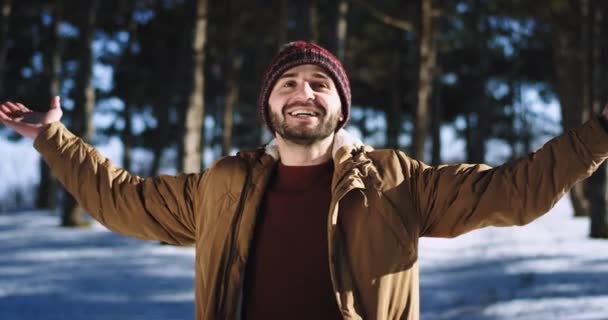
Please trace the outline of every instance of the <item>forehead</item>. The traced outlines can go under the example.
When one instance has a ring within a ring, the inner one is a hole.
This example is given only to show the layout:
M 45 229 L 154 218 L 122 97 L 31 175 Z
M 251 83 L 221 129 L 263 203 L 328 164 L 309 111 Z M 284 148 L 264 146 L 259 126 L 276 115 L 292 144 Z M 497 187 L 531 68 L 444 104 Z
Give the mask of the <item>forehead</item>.
M 328 72 L 323 68 L 319 66 L 311 64 L 305 64 L 303 65 L 295 66 L 285 71 L 279 78 L 280 79 L 285 78 L 306 77 L 325 78 L 331 80 Z

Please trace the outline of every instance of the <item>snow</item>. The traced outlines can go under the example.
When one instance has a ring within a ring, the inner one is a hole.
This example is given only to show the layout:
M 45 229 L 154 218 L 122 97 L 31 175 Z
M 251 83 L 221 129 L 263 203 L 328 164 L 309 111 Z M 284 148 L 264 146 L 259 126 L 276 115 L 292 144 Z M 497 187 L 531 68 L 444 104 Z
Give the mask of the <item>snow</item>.
M 588 218 L 573 218 L 568 198 L 563 198 L 551 212 L 525 227 L 488 228 L 472 232 L 455 239 L 422 239 L 420 245 L 421 293 L 421 307 L 424 319 L 595 319 L 608 319 L 608 241 L 588 239 L 589 222 Z
M 88 229 L 66 229 L 58 227 L 59 217 L 43 211 L 9 213 L 0 215 L 0 319 L 193 319 L 193 276 L 194 252 L 192 248 L 165 246 L 158 243 L 135 240 L 111 233 L 97 223 Z M 568 200 L 564 199 L 547 215 L 527 226 L 514 228 L 491 228 L 475 231 L 455 239 L 420 239 L 421 296 L 421 314 L 423 320 L 456 319 L 568 319 L 577 320 L 608 319 L 608 242 L 588 239 L 589 219 L 572 218 Z
M 192 319 L 194 315 L 193 271 L 194 249 L 162 245 L 158 243 L 135 240 L 111 233 L 97 223 L 91 229 L 66 229 L 58 227 L 59 218 L 46 212 L 36 211 L 0 215 L 0 319 Z

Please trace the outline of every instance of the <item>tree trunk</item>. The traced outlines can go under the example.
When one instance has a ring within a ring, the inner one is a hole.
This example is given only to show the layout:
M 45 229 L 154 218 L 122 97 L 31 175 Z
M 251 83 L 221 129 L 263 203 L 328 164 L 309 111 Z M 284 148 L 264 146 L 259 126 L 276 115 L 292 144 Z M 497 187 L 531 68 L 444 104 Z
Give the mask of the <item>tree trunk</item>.
M 7 98 L 1 95 L 1 93 L 4 92 L 4 81 L 6 65 L 6 61 L 8 50 L 8 39 L 9 35 L 10 19 L 12 12 L 12 0 L 4 0 L 2 3 L 0 15 L 1 18 L 0 23 L 0 100 L 4 100 Z
M 466 116 L 466 140 L 467 162 L 470 163 L 485 163 L 486 143 L 484 135 L 486 131 L 483 124 L 485 122 L 480 120 L 483 114 L 472 112 Z
M 122 133 L 122 138 L 121 138 L 123 146 L 122 161 L 122 166 L 125 170 L 130 171 L 132 170 L 132 151 L 134 143 L 134 137 L 132 125 L 132 120 L 131 105 L 125 102 L 122 114 L 123 120 L 125 124 Z
M 226 78 L 226 84 L 224 97 L 222 143 L 222 156 L 229 155 L 232 147 L 235 103 L 238 103 L 240 88 L 239 76 L 243 61 L 242 57 L 235 45 L 237 41 L 237 31 L 240 30 L 242 25 L 241 16 L 235 5 L 235 1 L 231 0 L 225 2 L 227 9 L 227 16 L 226 21 L 228 24 L 226 31 L 227 46 L 225 49 L 225 60 L 224 62 Z
M 177 79 L 172 79 L 172 82 L 168 84 L 168 86 L 166 94 L 161 95 L 159 100 L 154 106 L 154 113 L 158 125 L 152 134 L 153 138 L 152 145 L 152 149 L 153 157 L 151 165 L 148 172 L 148 176 L 155 176 L 160 173 L 162 158 L 164 149 L 173 141 L 170 137 L 174 135 L 170 131 L 171 125 L 169 120 L 170 116 L 169 109 L 171 105 L 171 94 L 176 90 Z M 183 70 L 184 68 L 178 65 L 175 69 L 179 70 Z
M 602 104 L 603 94 L 602 90 L 605 85 L 602 81 L 602 71 L 607 69 L 602 63 L 602 56 L 608 54 L 608 50 L 604 50 L 604 39 L 607 35 L 602 27 L 605 25 L 605 20 L 606 10 L 600 5 L 599 1 L 594 0 L 592 29 L 590 30 L 592 34 L 593 44 L 590 55 L 591 55 L 591 85 L 590 87 L 592 100 L 590 105 L 591 109 L 590 113 L 595 115 L 601 113 L 602 109 Z
M 292 33 L 288 33 L 288 41 L 291 39 L 312 39 L 311 31 L 312 29 L 310 15 L 310 5 L 308 1 L 293 1 L 295 2 L 286 1 L 289 6 L 287 9 L 288 13 L 287 18 L 288 23 L 294 21 L 295 25 Z M 292 15 L 290 18 L 290 14 Z
M 124 127 L 120 137 L 123 145 L 122 162 L 122 166 L 125 170 L 130 171 L 132 170 L 132 153 L 135 137 L 133 133 L 132 118 L 131 108 L 133 107 L 132 100 L 133 100 L 132 95 L 127 91 L 124 96 L 124 108 L 121 113 L 124 123 Z M 135 3 L 129 2 L 124 10 L 126 16 L 127 26 L 127 30 L 129 34 L 129 39 L 126 48 L 125 56 L 128 59 L 134 55 L 133 50 L 134 47 L 137 42 L 137 22 L 135 18 Z M 134 67 L 132 65 L 124 65 L 119 66 L 128 70 Z
M 234 48 L 230 54 L 229 71 L 229 75 L 227 81 L 227 88 L 224 100 L 223 133 L 222 131 L 222 155 L 229 155 L 230 151 L 232 147 L 234 114 L 235 105 L 239 99 L 240 85 L 238 78 L 242 66 L 243 58 L 235 53 Z
M 433 76 L 433 88 L 434 88 L 431 100 L 432 111 L 430 128 L 432 137 L 431 162 L 432 165 L 438 165 L 442 163 L 441 154 L 442 145 L 441 136 L 441 127 L 443 115 L 442 85 L 435 75 L 442 74 L 441 68 L 442 64 L 442 55 L 439 48 L 438 36 L 445 27 L 445 22 L 444 17 L 439 13 L 433 15 L 435 24 L 433 30 L 433 35 L 436 52 L 435 70 Z M 435 8 L 437 12 L 441 12 L 442 7 Z M 436 5 L 441 6 L 441 1 Z
M 414 158 L 424 160 L 425 144 L 428 134 L 430 103 L 430 99 L 432 95 L 434 75 L 433 75 L 436 64 L 436 48 L 433 29 L 433 9 L 432 0 L 421 0 L 421 26 L 419 35 L 420 39 L 419 65 L 418 96 L 414 122 L 413 147 L 412 149 Z
M 591 89 L 592 85 L 592 69 L 591 53 L 592 49 L 591 38 L 591 32 L 590 28 L 591 24 L 590 5 L 589 0 L 580 0 L 581 21 L 579 33 L 580 31 L 581 46 L 579 63 L 581 72 L 582 81 L 580 82 L 581 90 L 581 102 L 583 114 L 583 122 L 591 116 L 592 95 Z
M 319 43 L 320 39 L 320 31 L 319 33 L 320 27 L 319 13 L 318 4 L 318 0 L 308 0 L 309 21 L 310 33 L 310 41 L 314 43 Z
M 59 22 L 61 19 L 61 9 L 62 5 L 61 0 L 55 0 L 53 4 L 53 9 L 52 22 L 49 28 L 48 40 L 41 49 L 43 56 L 42 88 L 48 92 L 41 94 L 42 98 L 39 102 L 42 105 L 48 105 L 52 97 L 60 94 L 60 87 L 61 55 L 59 43 L 60 39 L 59 30 Z M 56 191 L 58 187 L 57 181 L 53 177 L 48 166 L 43 159 L 40 159 L 39 167 L 40 177 L 40 182 L 37 190 L 36 203 L 36 208 L 41 209 L 50 209 L 56 207 Z
M 583 80 L 580 72 L 580 62 L 577 53 L 581 50 L 577 44 L 577 34 L 564 26 L 557 24 L 554 40 L 553 50 L 553 58 L 556 72 L 555 85 L 560 104 L 563 132 L 573 129 L 583 122 L 583 112 L 584 106 L 581 105 L 582 90 L 580 84 Z M 579 182 L 573 186 L 570 192 L 570 196 L 575 216 L 589 216 L 590 212 L 589 202 L 586 198 L 584 190 L 584 182 Z
M 390 103 L 386 112 L 387 129 L 386 136 L 386 148 L 399 149 L 399 135 L 400 137 L 403 121 L 403 100 L 404 100 L 402 84 L 403 83 L 400 70 L 402 66 L 403 54 L 400 50 L 395 50 L 392 56 L 392 61 L 390 70 L 394 70 L 391 73 L 392 78 L 391 95 Z
M 436 91 L 431 100 L 432 109 L 431 122 L 432 147 L 431 154 L 431 165 L 439 165 L 441 162 L 441 150 L 442 146 L 441 141 L 441 124 L 442 114 L 441 95 L 439 91 L 441 90 L 441 84 L 435 82 Z
M 185 130 L 183 140 L 183 161 L 182 168 L 184 172 L 191 173 L 200 172 L 203 156 L 204 158 L 204 70 L 205 48 L 207 33 L 207 20 L 208 0 L 196 0 L 196 15 L 192 43 L 192 52 L 194 64 L 193 69 L 193 81 L 185 116 Z
M 277 49 L 284 45 L 287 41 L 288 37 L 288 0 L 279 0 L 279 10 L 278 14 L 279 16 L 277 20 L 278 21 L 277 32 Z
M 93 59 L 92 46 L 97 16 L 100 0 L 93 0 L 89 2 L 88 14 L 83 17 L 83 22 L 80 27 L 82 40 L 82 48 L 75 90 L 73 132 L 87 142 L 91 141 L 94 134 L 94 128 L 92 119 L 95 102 L 95 92 L 92 81 L 93 73 Z M 62 226 L 69 227 L 74 227 L 86 225 L 86 221 L 82 210 L 70 194 L 65 192 L 62 220 Z
M 606 187 L 607 179 L 606 180 L 607 173 L 606 171 L 607 167 L 605 161 L 591 177 L 587 179 L 586 194 L 591 204 L 590 209 L 591 222 L 590 235 L 591 238 L 608 238 L 608 212 L 606 204 L 606 193 L 608 190 Z
M 346 41 L 348 26 L 348 18 L 349 2 L 346 0 L 340 0 L 338 6 L 338 17 L 336 27 L 336 50 L 337 58 L 344 63 L 345 61 L 346 45 Z
M 161 95 L 161 99 L 155 104 L 154 109 L 155 109 L 154 113 L 158 123 L 157 127 L 152 134 L 153 138 L 152 145 L 153 160 L 148 172 L 148 176 L 155 176 L 160 173 L 162 157 L 164 149 L 171 141 L 169 137 L 173 134 L 170 131 L 169 113 L 170 99 L 165 95 Z M 168 90 L 167 94 L 171 94 L 172 90 L 171 89 L 175 90 L 175 84 L 178 81 L 174 78 L 172 84 L 168 84 Z
M 590 237 L 608 239 L 608 210 L 606 200 L 608 175 L 606 162 L 604 162 L 596 172 L 587 180 L 586 185 L 587 194 L 590 204 L 591 225 L 590 230 Z M 592 73 L 591 77 L 592 79 L 590 87 L 592 100 L 589 107 L 591 114 L 597 114 L 600 110 L 602 96 L 601 85 L 601 71 L 603 68 L 601 59 L 604 35 L 602 33 L 602 26 L 604 22 L 604 12 L 597 1 L 593 11 L 591 35 L 593 40 L 593 46 L 591 50 L 591 60 L 592 64 L 590 67 Z

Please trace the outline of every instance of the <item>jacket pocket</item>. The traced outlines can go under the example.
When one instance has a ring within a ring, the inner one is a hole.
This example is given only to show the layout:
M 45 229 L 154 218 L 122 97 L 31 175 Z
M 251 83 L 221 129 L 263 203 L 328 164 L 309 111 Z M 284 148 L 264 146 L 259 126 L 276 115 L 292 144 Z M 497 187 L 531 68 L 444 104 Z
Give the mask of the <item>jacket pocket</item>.
M 229 220 L 230 214 L 228 213 L 233 213 L 237 209 L 236 206 L 238 200 L 236 196 L 230 192 L 226 192 L 211 203 L 203 206 L 205 213 L 204 212 L 205 217 L 204 221 L 201 221 L 202 226 L 200 226 L 202 231 L 201 236 L 201 240 L 206 241 L 210 235 L 215 234 L 218 230 L 218 223 L 224 220 Z
M 373 278 L 409 269 L 417 259 L 415 238 L 411 237 L 404 224 L 390 205 L 383 201 L 382 194 L 369 195 L 360 190 L 351 192 L 343 200 L 340 205 L 339 225 L 351 266 L 355 273 Z
M 392 235 L 401 246 L 401 255 L 400 260 L 407 263 L 407 264 L 415 262 L 417 258 L 417 240 L 412 231 L 414 228 L 401 218 L 400 212 L 404 209 L 390 201 L 383 192 L 379 194 L 374 195 L 371 202 L 369 214 L 377 216 L 382 220 L 385 225 L 386 230 L 392 234 Z

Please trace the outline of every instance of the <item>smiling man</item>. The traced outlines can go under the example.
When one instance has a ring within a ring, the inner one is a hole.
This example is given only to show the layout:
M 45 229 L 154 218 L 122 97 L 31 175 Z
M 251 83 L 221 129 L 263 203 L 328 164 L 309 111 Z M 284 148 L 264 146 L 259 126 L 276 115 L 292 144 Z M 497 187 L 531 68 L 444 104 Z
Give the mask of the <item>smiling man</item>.
M 263 148 L 220 159 L 203 173 L 142 179 L 114 166 L 110 161 L 70 132 L 59 121 L 62 115 L 58 97 L 54 100 L 48 113 L 37 114 L 19 103 L 7 102 L 0 105 L 0 121 L 21 134 L 35 139 L 34 144 L 58 178 L 90 214 L 111 230 L 138 238 L 195 245 L 196 319 L 419 319 L 418 239 L 423 236 L 453 237 L 484 226 L 524 225 L 545 213 L 576 182 L 590 175 L 608 156 L 608 109 L 585 124 L 552 140 L 530 156 L 493 168 L 482 164 L 466 164 L 432 167 L 409 157 L 399 150 L 375 150 L 356 139 L 343 129 L 350 115 L 351 96 L 348 78 L 339 60 L 326 50 L 314 44 L 300 41 L 287 44 L 277 53 L 264 75 L 258 102 L 261 117 L 276 138 Z
M 309 64 L 294 67 L 280 77 L 271 93 L 268 103 L 270 107 L 265 113 L 270 113 L 270 128 L 278 133 L 277 138 L 284 143 L 291 142 L 295 145 L 314 146 L 321 140 L 327 140 L 324 144 L 326 150 L 331 143 L 331 135 L 338 127 L 339 122 L 344 122 L 344 116 L 341 110 L 341 103 L 335 85 L 330 77 L 321 67 Z

